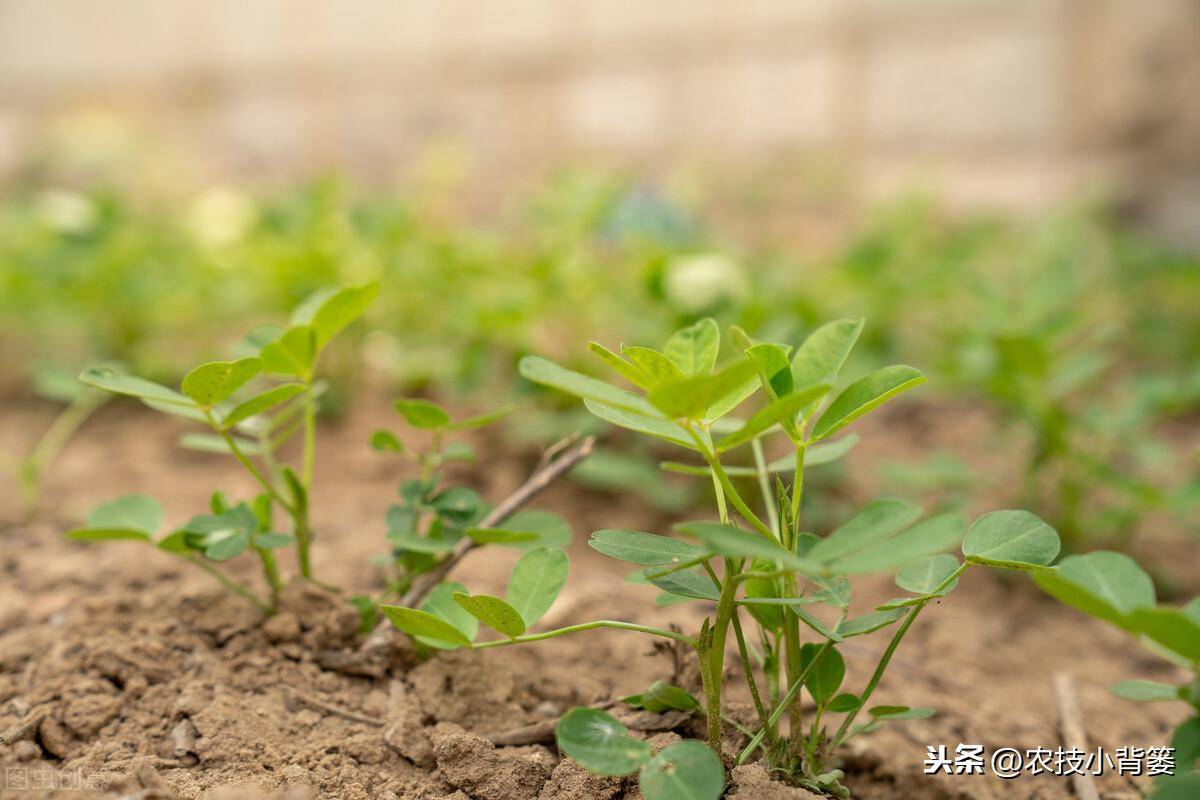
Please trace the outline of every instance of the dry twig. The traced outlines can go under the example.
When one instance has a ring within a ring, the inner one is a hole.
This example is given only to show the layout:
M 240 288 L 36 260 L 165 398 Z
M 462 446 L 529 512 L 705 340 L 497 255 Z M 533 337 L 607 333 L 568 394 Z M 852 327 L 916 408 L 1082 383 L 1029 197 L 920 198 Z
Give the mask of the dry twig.
M 1087 752 L 1089 746 L 1076 695 L 1072 675 L 1060 672 L 1054 675 L 1053 684 L 1059 714 L 1060 732 L 1065 746 Z M 1085 772 L 1074 772 L 1071 777 L 1074 793 L 1081 800 L 1101 800 L 1093 776 Z
M 383 727 L 387 723 L 380 718 L 358 713 L 310 696 L 291 688 L 287 688 L 288 696 L 297 702 L 310 708 L 328 713 L 352 721 L 378 727 Z

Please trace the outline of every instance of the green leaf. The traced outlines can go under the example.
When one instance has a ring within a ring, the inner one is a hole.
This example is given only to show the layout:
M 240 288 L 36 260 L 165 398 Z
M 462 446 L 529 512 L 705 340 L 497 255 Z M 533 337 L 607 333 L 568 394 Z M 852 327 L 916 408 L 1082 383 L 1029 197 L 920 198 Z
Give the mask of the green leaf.
M 705 555 L 704 551 L 688 543 L 660 535 L 620 529 L 605 529 L 594 532 L 587 543 L 595 550 L 616 559 L 645 566 L 671 565 L 686 563 Z
M 649 582 L 668 593 L 682 597 L 715 601 L 719 599 L 719 592 L 708 575 L 693 571 L 682 570 L 654 577 L 662 569 L 650 568 L 644 571 Z
M 479 544 L 512 544 L 536 542 L 540 536 L 535 532 L 529 531 L 519 531 L 496 528 L 471 528 L 466 531 L 466 535 Z
M 917 595 L 931 595 L 955 572 L 959 569 L 960 564 L 955 556 L 948 554 L 941 554 L 927 557 L 905 565 L 896 575 L 895 582 L 902 589 Z M 952 583 L 939 591 L 939 595 L 947 593 L 952 590 L 957 582 L 957 577 Z
M 657 411 L 644 399 L 636 395 L 593 378 L 564 368 L 547 360 L 534 356 L 525 356 L 519 363 L 519 373 L 527 380 L 587 399 L 597 401 L 607 406 L 624 409 L 654 418 L 661 418 Z
M 539 547 L 526 552 L 512 570 L 506 593 L 507 601 L 518 613 L 526 626 L 532 626 L 549 610 L 565 585 L 568 573 L 569 561 L 566 553 L 559 549 L 546 547 Z
M 452 486 L 430 498 L 430 505 L 436 510 L 439 517 L 453 525 L 467 525 L 475 521 L 483 512 L 483 500 L 474 490 L 463 486 Z
M 899 608 L 881 611 L 874 611 L 858 617 L 843 621 L 836 629 L 836 633 L 843 638 L 847 638 L 872 633 L 894 623 L 908 613 L 906 609 Z
M 1158 682 L 1143 680 L 1126 680 L 1117 683 L 1112 687 L 1112 691 L 1119 696 L 1126 699 L 1143 702 L 1167 701 L 1181 700 L 1182 688 L 1177 686 Z
M 427 537 L 413 532 L 397 531 L 389 531 L 387 538 L 390 543 L 405 551 L 435 555 L 448 552 L 453 549 L 455 542 L 450 540 Z
M 869 709 L 869 714 L 876 719 L 897 720 L 914 720 L 925 719 L 933 716 L 935 712 L 932 708 L 912 708 L 905 706 L 877 706 Z
M 782 423 L 786 427 L 791 421 L 810 401 L 818 399 L 830 389 L 829 384 L 816 384 L 789 395 L 777 399 L 756 413 L 737 431 L 717 441 L 715 446 L 719 453 L 752 440 L 776 424 Z
M 379 286 L 376 282 L 359 286 L 342 288 L 323 301 L 313 314 L 311 320 L 296 320 L 310 323 L 316 335 L 316 342 L 318 350 L 324 347 L 330 339 L 364 314 L 367 308 L 379 293 Z
M 695 697 L 685 690 L 668 682 L 657 680 L 650 685 L 644 692 L 637 696 L 639 705 L 646 710 L 656 713 L 660 713 L 671 710 L 692 711 L 700 708 L 700 704 Z
M 184 409 L 196 409 L 196 403 L 188 397 L 162 385 L 117 371 L 111 367 L 98 366 L 87 369 L 80 374 L 79 380 L 88 385 L 112 393 L 140 398 L 145 401 L 153 401 L 163 406 L 172 406 Z
M 507 404 L 494 410 L 476 415 L 451 424 L 445 428 L 449 431 L 470 430 L 485 427 L 508 416 L 515 410 L 515 406 Z
M 686 376 L 678 366 L 664 354 L 650 348 L 635 346 L 622 347 L 622 353 L 632 361 L 636 369 L 640 370 L 645 377 L 645 389 L 650 389 L 665 382 L 679 379 Z
M 122 530 L 152 535 L 161 527 L 164 515 L 161 505 L 152 497 L 142 494 L 129 494 L 98 505 L 90 512 L 87 522 L 90 529 L 114 531 Z
M 715 418 L 721 414 L 705 417 L 711 408 L 720 407 L 726 413 L 747 397 L 746 386 L 752 392 L 757 382 L 757 368 L 752 360 L 744 359 L 710 375 L 698 375 L 666 382 L 651 390 L 647 396 L 651 404 L 665 415 L 673 419 L 684 418 L 690 419 Z
M 840 653 L 832 646 L 820 645 L 813 643 L 807 643 L 801 646 L 800 658 L 802 671 L 807 669 L 808 673 L 804 683 L 816 703 L 823 705 L 834 697 L 845 676 L 845 663 Z M 822 647 L 826 647 L 823 653 L 820 652 Z
M 892 365 L 872 372 L 849 386 L 838 395 L 823 413 L 814 427 L 812 436 L 813 440 L 823 439 L 836 432 L 901 392 L 925 382 L 925 378 L 920 371 L 905 365 Z
M 1134 560 L 1123 554 L 1105 551 L 1097 551 L 1091 553 L 1067 556 L 1055 567 L 1034 571 L 1032 576 L 1036 584 L 1049 594 L 1065 604 L 1126 629 L 1130 627 L 1127 615 L 1135 609 L 1153 607 L 1156 601 L 1154 585 L 1150 577 Z
M 776 542 L 763 536 L 728 525 L 712 522 L 690 522 L 678 524 L 675 528 L 683 533 L 700 538 L 708 551 L 729 556 L 751 556 L 765 559 L 782 564 L 786 568 L 808 574 L 816 574 L 817 568 L 812 562 L 799 558 Z
M 450 624 L 469 640 L 473 642 L 478 632 L 479 621 L 454 601 L 454 594 L 469 593 L 467 587 L 456 581 L 446 581 L 438 584 L 421 605 L 420 609 Z M 454 649 L 462 645 L 454 641 L 420 636 L 416 640 L 425 645 L 438 649 Z
M 842 319 L 826 323 L 813 332 L 797 350 L 793 358 L 791 368 L 793 385 L 800 388 L 817 383 L 833 384 L 860 334 L 864 324 L 863 320 Z M 811 408 L 805 414 L 811 413 Z
M 847 693 L 842 693 L 834 697 L 826 706 L 827 710 L 836 713 L 846 713 L 854 710 L 861 706 L 861 702 L 860 698 L 853 694 Z
M 753 345 L 745 349 L 746 355 L 755 361 L 759 369 L 760 377 L 764 387 L 772 397 L 781 398 L 791 394 L 794 388 L 793 379 L 788 360 L 789 348 L 778 344 L 762 343 Z
M 226 429 L 244 420 L 261 413 L 300 394 L 305 390 L 305 385 L 298 383 L 288 383 L 277 386 L 246 400 L 235 407 L 221 419 L 221 427 Z
M 187 543 L 187 536 L 186 532 L 182 530 L 178 530 L 164 537 L 155 544 L 157 548 L 166 552 L 178 554 L 185 554 L 191 552 L 192 548 Z
M 310 379 L 317 355 L 316 333 L 310 325 L 297 325 L 287 329 L 274 340 L 263 346 L 260 354 L 263 364 L 263 370 L 268 373 L 301 377 L 306 380 Z
M 597 342 L 591 341 L 588 345 L 589 349 L 608 364 L 630 383 L 642 389 L 648 388 L 651 384 L 651 379 L 639 368 Z
M 232 450 L 228 442 L 220 435 L 205 433 L 188 433 L 180 436 L 179 443 L 184 448 L 200 452 L 222 454 L 232 454 Z M 243 454 L 250 455 L 257 455 L 261 451 L 258 442 L 238 436 L 231 436 L 231 438 Z
M 696 444 L 684 428 L 672 421 L 664 419 L 655 412 L 654 417 L 589 399 L 585 399 L 584 404 L 587 410 L 595 416 L 616 426 L 665 440 L 692 450 L 697 450 Z
M 464 593 L 457 593 L 452 597 L 456 603 L 489 627 L 511 638 L 519 636 L 525 632 L 526 625 L 519 612 L 501 598 L 488 595 L 471 595 Z
M 834 642 L 841 642 L 844 637 L 838 632 L 832 629 L 819 619 L 810 613 L 799 604 L 792 603 L 789 607 L 797 619 L 824 638 Z
M 183 379 L 181 386 L 182 393 L 190 398 L 203 408 L 211 408 L 226 399 L 261 372 L 263 364 L 259 357 L 249 357 L 233 361 L 222 361 L 205 363 L 191 370 Z
M 1193 800 L 1200 795 L 1200 772 L 1187 772 L 1168 777 L 1164 776 L 1157 779 L 1155 791 L 1152 796 L 1153 800 Z M 1178 754 L 1180 748 L 1175 748 Z
M 668 745 L 650 759 L 639 775 L 639 787 L 646 800 L 717 800 L 723 793 L 725 786 L 725 776 L 723 764 L 704 743 L 696 740 L 685 740 Z
M 922 514 L 919 507 L 897 499 L 882 499 L 871 502 L 852 518 L 815 544 L 807 555 L 810 560 L 830 564 L 889 538 L 913 523 Z
M 1200 622 L 1182 609 L 1163 606 L 1153 608 L 1139 608 L 1132 611 L 1128 616 L 1130 629 L 1195 663 L 1200 663 Z
M 508 530 L 535 533 L 537 538 L 529 542 L 514 542 L 513 545 L 518 549 L 526 549 L 537 546 L 544 546 L 565 549 L 570 545 L 573 539 L 573 532 L 568 522 L 559 515 L 549 511 L 532 509 L 519 512 L 509 517 L 505 524 Z
M 977 519 L 968 532 L 962 546 L 962 551 L 967 560 L 973 563 L 1016 570 L 1028 570 L 1049 565 L 1059 552 L 1060 546 L 1058 535 L 1051 527 L 1035 515 L 1025 510 L 1005 510 L 988 513 Z
M 66 535 L 71 539 L 78 541 L 105 541 L 126 540 L 151 541 L 152 537 L 144 531 L 124 528 L 84 528 L 70 531 Z
M 295 537 L 291 535 L 277 532 L 257 532 L 252 535 L 252 544 L 256 547 L 263 549 L 274 549 L 290 545 L 295 541 Z
M 588 708 L 573 708 L 561 717 L 556 726 L 556 740 L 560 751 L 574 760 L 589 771 L 612 776 L 620 776 L 630 774 L 636 771 L 652 757 L 651 746 L 644 741 L 633 738 L 619 721 L 605 712 Z
M 450 415 L 438 405 L 430 401 L 422 399 L 401 399 L 395 400 L 394 406 L 396 411 L 403 415 L 407 422 L 414 428 L 432 430 L 443 428 L 450 424 Z
M 393 432 L 383 429 L 375 431 L 371 436 L 370 441 L 370 446 L 378 452 L 404 452 L 405 448 L 400 439 Z
M 966 516 L 959 512 L 947 512 L 920 521 L 893 537 L 863 549 L 835 562 L 835 568 L 838 573 L 847 575 L 886 571 L 894 569 L 919 558 L 957 547 L 962 541 L 967 525 Z
M 685 376 L 692 377 L 705 376 L 712 372 L 717 360 L 720 342 L 720 333 L 716 322 L 710 318 L 706 318 L 676 332 L 669 339 L 664 348 L 664 353 L 679 369 Z
M 414 637 L 432 639 L 464 647 L 470 647 L 472 641 L 456 627 L 448 622 L 428 612 L 394 605 L 380 605 L 379 608 L 396 628 Z

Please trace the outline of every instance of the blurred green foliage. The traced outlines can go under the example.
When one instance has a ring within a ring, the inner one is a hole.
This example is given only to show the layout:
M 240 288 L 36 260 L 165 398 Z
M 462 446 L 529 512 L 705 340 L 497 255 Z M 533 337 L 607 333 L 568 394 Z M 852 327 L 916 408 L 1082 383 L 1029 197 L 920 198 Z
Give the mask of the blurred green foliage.
M 575 367 L 589 363 L 575 344 L 609 331 L 633 341 L 653 341 L 705 314 L 769 339 L 797 339 L 819 319 L 864 315 L 873 321 L 859 356 L 863 363 L 901 357 L 926 369 L 935 393 L 985 400 L 1030 441 L 1023 501 L 1053 518 L 1066 538 L 1095 534 L 1119 539 L 1145 509 L 1180 503 L 1164 486 L 1186 484 L 1186 472 L 1153 437 L 1163 419 L 1189 414 L 1200 404 L 1200 259 L 1158 246 L 1122 229 L 1100 208 L 1076 208 L 1033 221 L 947 214 L 931 199 L 912 198 L 878 210 L 832 254 L 732 245 L 685 208 L 649 187 L 610 175 L 569 171 L 539 186 L 490 223 L 465 223 L 426 198 L 365 194 L 334 178 L 269 192 L 219 186 L 182 200 L 152 200 L 126 189 L 46 190 L 44 180 L 11 190 L 0 203 L 0 349 L 27 366 L 52 361 L 70 369 L 100 360 L 118 361 L 143 374 L 169 379 L 170 365 L 229 353 L 220 331 L 277 316 L 320 287 L 378 280 L 383 288 L 358 349 L 368 367 L 408 387 L 446 393 L 531 391 L 513 381 L 515 359 L 539 351 Z M 642 476 L 636 483 L 673 509 L 685 500 Z M 604 486 L 622 472 L 598 463 L 586 478 Z M 550 415 L 545 434 L 562 433 L 571 419 Z M 964 478 L 940 467 L 950 485 Z

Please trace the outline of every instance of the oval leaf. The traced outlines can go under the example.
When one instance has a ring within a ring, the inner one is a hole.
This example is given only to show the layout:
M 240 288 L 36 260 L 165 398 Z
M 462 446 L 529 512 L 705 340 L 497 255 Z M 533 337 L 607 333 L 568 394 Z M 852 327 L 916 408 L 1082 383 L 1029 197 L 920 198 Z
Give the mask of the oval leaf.
M 489 627 L 511 638 L 519 636 L 525 632 L 526 626 L 519 612 L 501 598 L 488 595 L 471 595 L 463 593 L 457 593 L 452 596 L 456 603 Z
M 116 394 L 136 397 L 148 401 L 153 401 L 162 405 L 194 409 L 197 405 L 192 399 L 169 388 L 156 383 L 120 372 L 110 367 L 101 366 L 89 368 L 80 374 L 79 380 L 87 385 Z
M 605 529 L 593 533 L 588 543 L 595 550 L 616 559 L 645 566 L 669 565 L 686 563 L 705 555 L 704 551 L 688 543 L 660 535 L 620 529 Z
M 1059 537 L 1052 527 L 1032 513 L 1022 510 L 1005 510 L 988 513 L 977 519 L 970 529 L 963 543 L 962 552 L 969 562 L 1010 569 L 1028 570 L 1049 565 L 1058 554 L 1060 547 Z
M 823 705 L 834 697 L 845 676 L 845 661 L 835 647 L 829 646 L 821 653 L 821 648 L 826 646 L 813 643 L 807 643 L 801 646 L 801 670 L 809 669 L 805 684 L 816 703 Z M 809 667 L 815 658 L 816 662 Z
M 958 547 L 961 543 L 967 527 L 967 518 L 960 512 L 947 512 L 926 519 L 916 523 L 892 538 L 867 547 L 835 562 L 835 570 L 841 574 L 859 574 L 891 570 L 919 558 Z
M 892 365 L 872 372 L 849 386 L 838 395 L 821 416 L 814 427 L 812 438 L 818 440 L 829 436 L 903 391 L 925 382 L 925 378 L 919 370 L 906 365 Z
M 639 775 L 639 787 L 646 800 L 717 800 L 725 789 L 725 775 L 722 763 L 705 743 L 695 740 L 685 740 L 668 745 L 650 759 Z
M 222 361 L 205 363 L 191 370 L 183 379 L 181 385 L 182 393 L 204 408 L 210 408 L 226 399 L 262 371 L 262 360 L 257 357 L 249 357 L 233 361 Z
M 856 515 L 823 539 L 816 542 L 807 555 L 810 560 L 828 564 L 887 539 L 912 524 L 922 514 L 919 507 L 897 499 L 881 499 L 870 503 Z
M 706 318 L 676 332 L 669 339 L 664 348 L 664 353 L 686 377 L 705 376 L 711 373 L 716 363 L 720 342 L 720 334 L 718 324 L 711 318 Z
M 724 451 L 750 441 L 778 423 L 787 423 L 812 401 L 817 400 L 830 390 L 829 384 L 815 384 L 797 392 L 777 399 L 755 414 L 737 431 L 717 441 L 716 446 L 717 451 Z
M 556 548 L 538 547 L 527 552 L 513 568 L 506 592 L 507 601 L 518 613 L 526 626 L 532 626 L 550 609 L 566 582 L 570 562 L 565 552 Z
M 471 646 L 471 640 L 456 627 L 448 622 L 425 611 L 392 605 L 380 605 L 379 608 L 392 623 L 397 628 L 413 637 L 425 637 L 465 647 Z
M 457 581 L 444 581 L 437 585 L 421 605 L 419 609 L 447 622 L 457 629 L 469 640 L 473 642 L 478 634 L 479 621 L 454 601 L 453 596 L 458 593 L 469 594 L 467 587 Z M 418 642 L 439 649 L 455 649 L 461 645 L 453 642 L 425 637 L 417 637 Z
M 652 752 L 650 745 L 644 741 L 633 738 L 619 721 L 605 712 L 588 708 L 574 708 L 567 712 L 558 722 L 555 730 L 558 747 L 565 754 L 590 771 L 606 775 L 619 776 L 630 774 L 636 771 L 651 758 Z
M 957 579 L 946 587 L 938 589 L 960 566 L 958 559 L 951 554 L 941 554 L 924 558 L 906 565 L 896 574 L 895 583 L 900 588 L 918 595 L 930 595 L 936 591 L 943 595 L 953 589 Z
M 707 551 L 730 556 L 752 556 L 780 563 L 787 568 L 807 574 L 815 574 L 816 568 L 812 562 L 799 558 L 776 542 L 762 535 L 724 524 L 712 522 L 692 522 L 676 525 L 679 531 L 698 537 L 704 544 Z
M 844 319 L 826 323 L 813 332 L 799 347 L 792 360 L 792 378 L 794 386 L 799 388 L 818 383 L 834 383 L 841 369 L 858 338 L 864 325 L 863 319 Z
M 379 285 L 373 282 L 359 286 L 341 288 L 330 295 L 317 307 L 310 320 L 300 319 L 295 321 L 310 322 L 316 335 L 316 341 L 318 349 L 322 348 L 331 338 L 363 315 L 370 304 L 378 295 Z
M 423 399 L 407 399 L 403 398 L 395 401 L 394 406 L 396 411 L 403 415 L 406 421 L 414 428 L 431 430 L 445 427 L 450 424 L 451 419 L 448 413 L 437 404 Z
M 643 398 L 591 377 L 559 366 L 545 359 L 534 356 L 525 356 L 519 363 L 519 373 L 527 380 L 587 399 L 598 401 L 608 406 L 627 409 L 651 417 L 661 417 L 654 407 L 647 402 Z
M 1168 684 L 1143 680 L 1125 680 L 1114 685 L 1111 690 L 1119 696 L 1128 699 L 1141 702 L 1170 701 L 1181 699 L 1182 692 L 1180 687 Z
M 1134 560 L 1124 554 L 1105 551 L 1065 557 L 1056 567 L 1034 572 L 1032 576 L 1039 587 L 1063 603 L 1091 615 L 1128 629 L 1127 615 L 1135 609 L 1152 607 L 1157 602 L 1152 579 Z
M 666 416 L 673 419 L 685 418 L 690 419 L 715 418 L 731 410 L 747 396 L 746 387 L 750 387 L 751 393 L 757 382 L 757 368 L 753 361 L 744 359 L 710 375 L 698 375 L 666 382 L 650 391 L 647 396 L 651 404 Z M 709 410 L 718 406 L 723 412 L 707 417 Z
M 304 384 L 290 383 L 276 386 L 237 405 L 220 421 L 223 428 L 228 428 L 255 415 L 259 414 L 302 393 L 305 389 Z
M 123 530 L 152 535 L 161 527 L 164 516 L 162 506 L 152 497 L 142 494 L 128 494 L 114 500 L 100 504 L 91 511 L 87 520 L 89 529 Z
M 317 350 L 315 333 L 310 325 L 296 325 L 283 332 L 274 340 L 263 346 L 260 352 L 264 371 L 274 374 L 296 376 L 306 379 L 310 378 L 315 362 Z

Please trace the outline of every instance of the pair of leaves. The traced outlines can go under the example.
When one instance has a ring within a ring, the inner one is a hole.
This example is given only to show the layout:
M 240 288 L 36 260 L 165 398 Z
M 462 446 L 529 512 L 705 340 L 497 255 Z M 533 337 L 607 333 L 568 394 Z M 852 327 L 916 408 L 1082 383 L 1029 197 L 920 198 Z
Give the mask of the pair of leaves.
M 826 575 L 854 575 L 889 570 L 954 547 L 962 540 L 966 519 L 957 513 L 940 514 L 913 525 L 921 514 L 921 507 L 896 499 L 881 499 L 868 504 L 857 514 L 824 538 L 816 540 L 806 554 L 807 559 L 818 564 Z
M 700 709 L 700 703 L 693 695 L 682 688 L 664 681 L 659 680 L 654 682 L 644 691 L 638 694 L 622 698 L 623 702 L 635 708 L 640 708 L 656 713 L 660 713 L 671 710 L 688 711 L 695 711 Z
M 565 584 L 569 561 L 563 551 L 555 548 L 541 547 L 529 551 L 519 560 L 512 571 L 505 599 L 487 595 L 472 595 L 460 584 L 442 583 L 420 610 L 387 605 L 379 607 L 396 627 L 420 640 L 438 647 L 470 647 L 474 640 L 478 621 L 509 637 L 521 636 L 529 626 L 536 623 L 550 608 Z
M 152 497 L 140 494 L 131 494 L 97 505 L 89 514 L 86 528 L 69 531 L 69 538 L 81 541 L 127 540 L 152 541 L 154 535 L 162 526 L 164 515 L 161 505 Z
M 574 708 L 561 718 L 556 727 L 556 739 L 559 749 L 589 771 L 612 776 L 628 775 L 640 770 L 639 787 L 647 800 L 717 800 L 724 790 L 725 778 L 723 765 L 706 745 L 693 739 L 670 744 L 655 755 L 648 743 L 635 737 L 614 717 L 598 709 Z
M 281 375 L 297 376 L 306 382 L 311 380 L 317 359 L 331 339 L 363 315 L 379 293 L 379 284 L 372 282 L 365 285 L 324 290 L 314 293 L 296 308 L 292 315 L 289 327 L 281 332 L 272 340 L 262 345 L 260 352 L 264 371 Z

